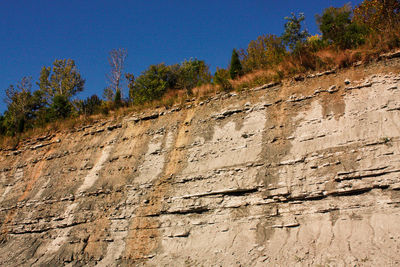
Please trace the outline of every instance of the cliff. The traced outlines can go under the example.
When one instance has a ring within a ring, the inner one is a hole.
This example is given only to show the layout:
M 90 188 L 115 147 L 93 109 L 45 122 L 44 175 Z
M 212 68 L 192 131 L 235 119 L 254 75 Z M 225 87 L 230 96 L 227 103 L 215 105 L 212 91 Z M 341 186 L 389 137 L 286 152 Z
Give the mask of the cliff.
M 400 59 L 387 59 L 342 70 L 314 74 L 277 84 L 271 84 L 240 93 L 221 94 L 205 100 L 188 102 L 185 107 L 127 116 L 115 121 L 100 121 L 90 125 L 29 140 L 14 151 L 2 151 L 0 155 L 0 219 L 1 227 L 0 266 L 136 266 L 251 266 L 284 265 L 288 266 L 319 265 L 354 266 L 400 265 L 400 93 Z

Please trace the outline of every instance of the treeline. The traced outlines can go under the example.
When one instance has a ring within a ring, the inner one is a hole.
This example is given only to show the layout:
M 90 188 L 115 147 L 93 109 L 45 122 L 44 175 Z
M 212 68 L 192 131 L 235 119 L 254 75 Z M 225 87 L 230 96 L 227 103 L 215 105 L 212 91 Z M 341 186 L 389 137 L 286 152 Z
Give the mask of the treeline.
M 6 99 L 7 109 L 0 118 L 0 134 L 13 136 L 33 128 L 42 127 L 51 122 L 71 117 L 87 116 L 100 113 L 106 114 L 112 110 L 128 106 L 139 106 L 171 96 L 163 104 L 168 105 L 172 104 L 179 93 L 185 97 L 191 97 L 198 86 L 206 85 L 214 89 L 227 91 L 235 89 L 241 89 L 269 81 L 279 79 L 303 72 L 335 66 L 345 66 L 356 60 L 362 60 L 369 53 L 377 53 L 400 47 L 400 0 L 366 0 L 353 9 L 348 5 L 326 8 L 323 13 L 315 16 L 321 35 L 311 36 L 304 26 L 305 16 L 301 12 L 285 18 L 284 32 L 280 36 L 268 34 L 261 36 L 250 42 L 246 49 L 233 49 L 229 66 L 225 68 L 218 68 L 213 76 L 205 61 L 193 58 L 174 65 L 159 64 L 150 66 L 137 77 L 123 70 L 127 56 L 127 51 L 123 49 L 115 49 L 110 52 L 109 57 L 110 72 L 107 76 L 109 85 L 103 90 L 103 100 L 97 94 L 82 100 L 73 98 L 77 93 L 83 91 L 85 82 L 73 60 L 69 59 L 55 60 L 51 67 L 42 67 L 37 84 L 38 89 L 32 90 L 32 77 L 24 77 L 15 85 L 10 85 L 6 90 Z M 123 95 L 124 88 L 128 88 L 128 96 Z

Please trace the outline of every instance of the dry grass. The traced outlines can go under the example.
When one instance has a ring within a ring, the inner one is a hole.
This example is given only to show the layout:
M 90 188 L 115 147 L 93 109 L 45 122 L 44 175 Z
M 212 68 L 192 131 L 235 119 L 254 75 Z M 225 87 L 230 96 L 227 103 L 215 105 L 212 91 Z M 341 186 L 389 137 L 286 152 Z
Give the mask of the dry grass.
M 274 80 L 279 80 L 279 75 L 277 71 L 275 70 L 256 70 L 252 72 L 247 74 L 246 74 L 239 78 L 235 80 L 230 80 L 230 84 L 231 83 L 233 88 L 238 91 L 247 89 L 265 84 L 270 82 Z
M 205 84 L 195 88 L 192 90 L 193 94 L 196 98 L 203 98 L 212 94 L 214 94 L 222 89 L 219 88 L 221 87 L 211 84 Z

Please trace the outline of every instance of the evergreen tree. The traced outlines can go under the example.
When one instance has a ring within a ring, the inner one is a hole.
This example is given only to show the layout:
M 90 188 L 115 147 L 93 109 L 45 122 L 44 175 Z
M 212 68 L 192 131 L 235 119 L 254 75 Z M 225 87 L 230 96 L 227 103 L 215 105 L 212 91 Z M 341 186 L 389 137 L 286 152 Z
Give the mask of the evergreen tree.
M 229 71 L 231 79 L 234 79 L 243 75 L 243 71 L 242 66 L 240 61 L 239 56 L 236 50 L 237 49 L 233 49 L 232 54 L 230 66 L 230 70 Z
M 122 106 L 122 102 L 121 91 L 118 89 L 115 94 L 114 103 L 115 108 L 118 108 Z

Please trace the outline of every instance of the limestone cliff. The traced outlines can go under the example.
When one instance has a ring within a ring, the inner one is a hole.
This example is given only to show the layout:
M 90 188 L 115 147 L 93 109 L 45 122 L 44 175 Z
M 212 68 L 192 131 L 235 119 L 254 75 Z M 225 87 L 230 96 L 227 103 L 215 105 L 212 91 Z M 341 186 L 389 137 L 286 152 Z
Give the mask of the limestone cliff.
M 400 59 L 394 58 L 342 70 L 316 74 L 280 84 L 270 84 L 241 93 L 221 94 L 203 101 L 188 102 L 185 107 L 127 116 L 117 121 L 105 121 L 64 132 L 59 132 L 27 141 L 14 151 L 2 151 L 0 155 L 0 218 L 1 228 L 0 261 L 1 266 L 224 266 L 302 266 L 306 265 L 361 266 L 400 265 Z

